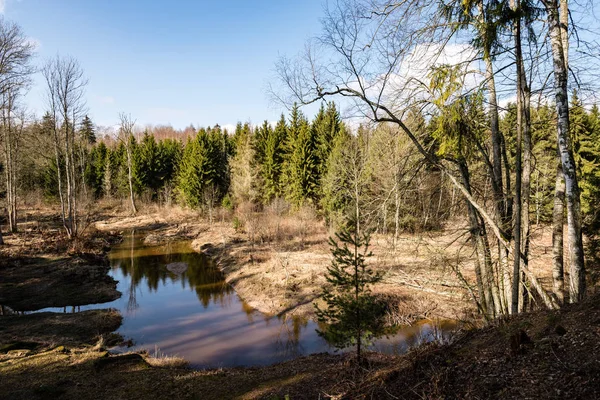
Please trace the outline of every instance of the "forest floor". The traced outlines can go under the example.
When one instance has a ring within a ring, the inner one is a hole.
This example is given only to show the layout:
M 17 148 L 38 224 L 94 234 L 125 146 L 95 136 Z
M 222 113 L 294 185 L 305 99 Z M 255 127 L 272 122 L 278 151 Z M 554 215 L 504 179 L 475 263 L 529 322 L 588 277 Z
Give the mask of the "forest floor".
M 364 366 L 355 365 L 353 354 L 336 355 L 318 354 L 267 367 L 193 370 L 181 365 L 179 360 L 156 359 L 144 354 L 109 355 L 101 343 L 94 346 L 60 346 L 36 348 L 14 345 L 8 350 L 0 348 L 0 375 L 2 379 L 0 398 L 5 399 L 199 399 L 314 399 L 318 398 L 377 399 L 479 399 L 483 398 L 524 399 L 542 398 L 549 399 L 585 399 L 600 398 L 600 297 L 596 296 L 583 303 L 556 311 L 540 311 L 497 323 L 486 328 L 457 334 L 453 343 L 444 345 L 434 343 L 420 347 L 403 356 L 390 356 L 368 352 Z
M 0 399 L 61 398 L 203 398 L 281 398 L 289 394 L 291 399 L 317 398 L 597 398 L 600 394 L 600 297 L 593 294 L 587 302 L 558 311 L 543 311 L 523 315 L 482 329 L 459 333 L 451 345 L 429 344 L 400 357 L 369 353 L 365 366 L 356 366 L 352 355 L 317 354 L 269 367 L 189 370 L 182 360 L 139 354 L 111 355 L 105 349 L 121 340 L 114 332 L 122 322 L 119 314 L 111 310 L 97 310 L 71 314 L 41 313 L 0 317 Z M 0 247 L 0 304 L 22 311 L 109 301 L 119 296 L 114 281 L 107 277 L 106 254 L 112 243 L 132 229 L 147 231 L 148 244 L 191 239 L 195 248 L 214 257 L 230 282 L 242 298 L 261 311 L 273 314 L 285 312 L 311 315 L 313 302 L 323 286 L 325 269 L 330 260 L 327 239 L 332 233 L 310 218 L 253 215 L 235 225 L 224 217 L 211 225 L 192 212 L 176 208 L 143 210 L 138 217 L 128 217 L 126 210 L 101 205 L 83 236 L 73 243 L 65 239 L 58 228 L 59 222 L 50 212 L 24 211 L 20 233 L 4 235 L 7 246 Z M 384 281 L 373 290 L 397 306 L 396 323 L 428 317 L 467 319 L 472 312 L 467 295 L 458 285 L 451 266 L 459 266 L 468 279 L 473 280 L 472 261 L 464 229 L 458 228 L 428 235 L 403 235 L 395 247 L 383 236 L 373 237 L 374 267 L 387 273 Z M 531 267 L 545 285 L 551 284 L 549 233 L 543 229 L 534 232 Z

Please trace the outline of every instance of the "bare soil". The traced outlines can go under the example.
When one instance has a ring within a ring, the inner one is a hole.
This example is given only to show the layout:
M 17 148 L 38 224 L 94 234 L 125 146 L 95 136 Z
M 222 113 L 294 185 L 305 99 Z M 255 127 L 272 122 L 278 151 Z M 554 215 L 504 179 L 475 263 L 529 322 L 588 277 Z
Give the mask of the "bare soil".
M 266 212 L 248 214 L 237 230 L 231 217 L 218 219 L 211 224 L 198 214 L 192 211 L 174 207 L 147 213 L 135 217 L 119 216 L 97 221 L 95 227 L 104 232 L 122 233 L 133 230 L 148 231 L 145 242 L 150 245 L 179 240 L 192 240 L 193 248 L 210 256 L 225 274 L 225 279 L 250 306 L 268 315 L 291 314 L 314 317 L 313 301 L 317 300 L 326 282 L 325 277 L 327 267 L 332 260 L 328 240 L 333 234 L 314 216 L 280 216 Z M 475 311 L 467 294 L 447 262 L 460 263 L 466 277 L 474 281 L 473 259 L 463 238 L 466 227 L 454 230 L 421 235 L 402 235 L 395 246 L 387 236 L 377 235 L 372 238 L 371 249 L 375 255 L 370 261 L 375 269 L 385 273 L 384 280 L 373 287 L 373 292 L 389 304 L 391 323 L 409 323 L 423 318 L 470 319 Z
M 115 239 L 92 231 L 73 242 L 66 239 L 59 230 L 24 230 L 5 236 L 5 246 L 0 247 L 0 305 L 7 306 L 16 311 L 30 311 L 50 307 L 66 307 L 107 302 L 119 298 L 121 294 L 116 289 L 117 281 L 107 276 L 109 268 L 104 254 Z
M 552 399 L 591 399 L 600 397 L 600 298 L 596 296 L 581 304 L 567 307 L 559 311 L 539 311 L 506 321 L 498 321 L 495 326 L 464 332 L 450 345 L 433 344 L 418 348 L 404 356 L 389 356 L 373 353 L 367 354 L 367 362 L 362 366 L 356 366 L 353 354 L 337 355 L 319 354 L 268 367 L 220 369 L 194 371 L 186 368 L 172 366 L 167 360 L 155 367 L 147 355 L 110 356 L 101 348 L 76 348 L 62 347 L 49 351 L 22 354 L 15 352 L 11 358 L 0 361 L 0 372 L 3 382 L 0 398 L 21 399 L 59 398 L 66 399 L 148 399 L 282 399 L 287 395 L 292 399 L 334 398 L 339 399 L 477 399 L 488 398 L 511 399 L 545 398 Z
M 197 370 L 182 367 L 182 360 L 144 354 L 110 355 L 104 347 L 109 333 L 120 325 L 120 316 L 112 310 L 99 310 L 73 314 L 43 313 L 0 317 L 0 399 L 122 399 L 225 399 L 284 398 L 287 394 L 292 399 L 335 398 L 427 398 L 600 398 L 600 298 L 596 295 L 584 303 L 555 311 L 539 311 L 458 335 L 451 345 L 430 344 L 401 357 L 369 353 L 365 365 L 356 366 L 353 354 L 335 355 L 319 354 L 268 367 Z M 293 219 L 270 215 L 252 215 L 236 226 L 222 218 L 210 225 L 194 212 L 177 209 L 148 211 L 140 217 L 111 216 L 108 209 L 96 216 L 97 226 L 104 234 L 93 232 L 75 243 L 64 240 L 51 215 L 41 216 L 18 234 L 5 236 L 8 245 L 0 249 L 0 300 L 22 309 L 61 304 L 73 306 L 89 291 L 97 300 L 110 291 L 102 260 L 113 238 L 130 229 L 153 229 L 146 241 L 156 243 L 169 240 L 194 239 L 194 247 L 214 257 L 237 292 L 254 307 L 270 313 L 311 314 L 311 304 L 324 284 L 324 272 L 330 260 L 327 242 L 330 231 L 302 216 Z M 473 281 L 472 260 L 464 230 L 458 222 L 455 229 L 429 235 L 405 235 L 395 246 L 383 237 L 373 237 L 373 266 L 385 272 L 387 278 L 373 290 L 397 306 L 399 320 L 429 316 L 462 317 L 472 312 L 466 294 L 457 284 L 450 265 L 458 265 L 469 280 Z M 550 276 L 547 231 L 536 232 L 531 248 L 536 259 L 531 266 L 546 285 Z M 90 282 L 85 291 L 77 291 L 76 285 Z

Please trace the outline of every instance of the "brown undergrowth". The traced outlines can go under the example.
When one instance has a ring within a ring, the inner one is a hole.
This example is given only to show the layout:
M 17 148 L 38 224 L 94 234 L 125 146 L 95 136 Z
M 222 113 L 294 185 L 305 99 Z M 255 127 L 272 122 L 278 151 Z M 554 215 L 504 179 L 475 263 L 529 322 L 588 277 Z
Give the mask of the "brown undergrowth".
M 108 355 L 101 346 L 94 348 L 59 347 L 53 350 L 20 355 L 0 362 L 0 372 L 3 382 L 0 398 L 21 399 L 44 398 L 85 399 L 99 398 L 110 399 L 283 399 L 286 395 L 291 399 L 383 399 L 544 398 L 555 399 L 572 398 L 591 399 L 600 396 L 600 301 L 597 296 L 581 304 L 566 307 L 559 311 L 539 311 L 496 323 L 483 329 L 464 332 L 449 345 L 431 344 L 422 346 L 403 356 L 395 356 L 367 353 L 365 366 L 356 366 L 352 354 L 335 355 L 318 354 L 267 367 L 214 369 L 195 371 L 177 366 L 152 366 L 145 354 Z

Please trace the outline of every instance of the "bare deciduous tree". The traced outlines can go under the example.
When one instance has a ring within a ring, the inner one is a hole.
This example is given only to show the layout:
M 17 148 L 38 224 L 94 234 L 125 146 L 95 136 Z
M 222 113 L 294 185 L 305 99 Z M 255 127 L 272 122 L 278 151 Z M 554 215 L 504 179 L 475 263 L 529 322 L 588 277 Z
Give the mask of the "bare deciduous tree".
M 17 231 L 17 165 L 19 157 L 19 146 L 23 130 L 24 120 L 17 101 L 22 92 L 27 89 L 30 82 L 30 77 L 34 70 L 31 64 L 31 59 L 34 53 L 35 47 L 23 32 L 19 26 L 0 18 L 0 102 L 1 112 L 0 141 L 2 145 L 6 188 L 6 200 L 9 228 L 12 233 Z M 4 243 L 0 230 L 0 244 Z
M 71 57 L 56 56 L 48 61 L 43 68 L 42 72 L 46 82 L 48 109 L 53 121 L 53 132 L 56 168 L 57 168 L 58 189 L 61 206 L 61 216 L 63 224 L 69 238 L 75 238 L 78 233 L 78 184 L 76 162 L 76 125 L 85 112 L 85 104 L 84 95 L 87 82 L 82 69 L 77 60 Z
M 133 216 L 138 212 L 135 204 L 133 188 L 133 155 L 132 142 L 134 139 L 134 134 L 135 120 L 132 119 L 131 116 L 122 112 L 119 114 L 120 124 L 118 138 L 125 146 L 127 158 L 128 178 L 128 182 L 130 198 L 131 209 Z

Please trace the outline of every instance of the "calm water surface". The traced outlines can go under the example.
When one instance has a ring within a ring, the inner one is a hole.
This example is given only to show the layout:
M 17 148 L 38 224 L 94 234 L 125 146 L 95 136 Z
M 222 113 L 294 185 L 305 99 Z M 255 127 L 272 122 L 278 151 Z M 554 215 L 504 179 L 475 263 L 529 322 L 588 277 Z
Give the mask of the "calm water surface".
M 123 314 L 123 324 L 117 332 L 135 342 L 135 349 L 146 349 L 151 353 L 182 356 L 196 367 L 219 367 L 267 365 L 314 353 L 335 351 L 314 331 L 319 326 L 313 321 L 295 317 L 268 317 L 248 306 L 225 281 L 219 270 L 204 255 L 194 252 L 187 241 L 158 246 L 145 246 L 141 235 L 131 235 L 109 253 L 112 277 L 119 281 L 117 289 L 124 295 L 118 300 L 100 305 L 86 306 L 81 309 L 114 307 Z M 428 322 L 401 329 L 395 336 L 379 340 L 372 348 L 382 352 L 399 354 L 404 352 L 410 347 L 424 341 L 430 341 L 445 333 L 449 326 L 434 327 Z

